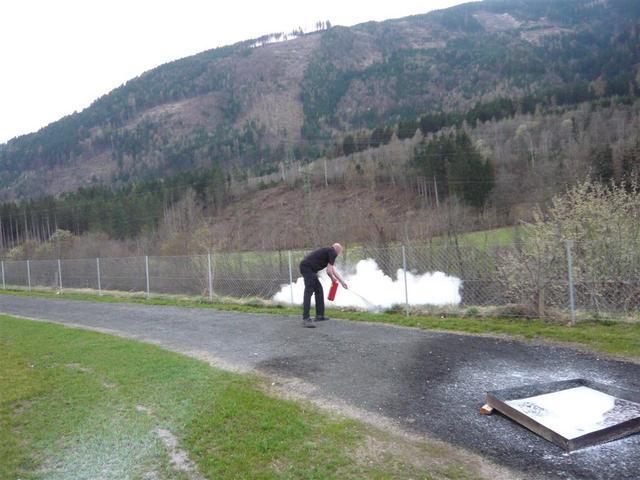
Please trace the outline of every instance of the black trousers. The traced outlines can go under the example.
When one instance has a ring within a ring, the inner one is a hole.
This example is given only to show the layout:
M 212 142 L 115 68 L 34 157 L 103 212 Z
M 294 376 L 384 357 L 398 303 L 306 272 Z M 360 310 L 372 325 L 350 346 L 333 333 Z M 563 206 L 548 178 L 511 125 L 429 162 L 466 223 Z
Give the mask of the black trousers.
M 300 265 L 300 271 L 303 277 L 305 286 L 303 300 L 303 318 L 305 319 L 310 318 L 310 308 L 311 296 L 315 294 L 315 299 L 316 317 L 324 317 L 324 297 L 323 288 L 318 278 L 317 273 L 312 270 L 310 266 L 303 262 Z

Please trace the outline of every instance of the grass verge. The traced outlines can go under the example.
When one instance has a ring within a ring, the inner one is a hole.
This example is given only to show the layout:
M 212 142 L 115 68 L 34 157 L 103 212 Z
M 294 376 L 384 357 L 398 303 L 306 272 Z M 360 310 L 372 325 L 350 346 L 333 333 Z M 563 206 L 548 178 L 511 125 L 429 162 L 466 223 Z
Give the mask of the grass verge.
M 264 393 L 264 380 L 220 371 L 202 362 L 150 345 L 107 335 L 0 315 L 0 478 L 38 479 L 64 479 L 99 478 L 103 479 L 286 478 L 448 478 L 457 479 L 480 478 L 475 460 L 451 447 L 393 437 L 357 422 L 319 411 L 307 404 L 274 398 Z
M 608 320 L 592 321 L 581 321 L 573 326 L 536 319 L 514 318 L 471 317 L 407 315 L 395 312 L 377 313 L 328 309 L 327 313 L 329 317 L 348 320 L 390 324 L 429 330 L 440 330 L 476 334 L 506 335 L 529 340 L 539 339 L 574 344 L 597 352 L 626 357 L 636 360 L 640 359 L 640 322 L 617 322 Z M 276 306 L 268 306 L 228 303 L 211 303 L 206 300 L 189 297 L 152 296 L 148 299 L 144 297 L 107 295 L 100 296 L 90 293 L 69 292 L 62 295 L 45 291 L 31 291 L 12 290 L 1 292 L 21 296 L 35 296 L 47 298 L 58 298 L 115 303 L 131 303 L 199 308 L 209 308 L 228 311 L 263 314 L 300 315 L 301 309 L 296 307 Z

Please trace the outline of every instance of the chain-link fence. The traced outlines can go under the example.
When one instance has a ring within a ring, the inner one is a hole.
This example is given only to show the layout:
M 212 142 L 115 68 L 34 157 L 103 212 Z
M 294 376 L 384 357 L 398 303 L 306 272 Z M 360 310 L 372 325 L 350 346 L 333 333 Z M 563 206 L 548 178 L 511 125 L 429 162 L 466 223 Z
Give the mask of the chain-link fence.
M 340 294 L 334 305 L 345 307 L 396 309 L 410 313 L 417 311 L 442 314 L 463 314 L 473 316 L 519 316 L 553 318 L 568 320 L 599 318 L 637 319 L 640 306 L 640 249 L 638 245 L 614 245 L 610 242 L 574 244 L 570 242 L 544 243 L 529 242 L 505 246 L 480 245 L 430 244 L 384 247 L 361 246 L 345 248 L 337 263 L 338 271 L 343 272 L 351 289 Z M 226 252 L 186 256 L 150 256 L 119 258 L 1 261 L 2 288 L 92 289 L 100 293 L 108 291 L 199 296 L 214 301 L 257 299 L 297 304 L 301 303 L 303 286 L 298 266 L 307 251 L 277 251 L 273 252 Z

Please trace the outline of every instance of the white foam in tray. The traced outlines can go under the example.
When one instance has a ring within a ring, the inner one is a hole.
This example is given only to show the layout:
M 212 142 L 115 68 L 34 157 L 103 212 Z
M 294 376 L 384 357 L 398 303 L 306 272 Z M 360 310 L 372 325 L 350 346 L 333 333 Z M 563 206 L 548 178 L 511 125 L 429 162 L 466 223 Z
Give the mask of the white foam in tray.
M 618 398 L 585 386 L 581 386 L 555 392 L 506 402 L 510 406 L 533 419 L 542 425 L 570 440 L 632 419 L 640 417 L 640 404 Z

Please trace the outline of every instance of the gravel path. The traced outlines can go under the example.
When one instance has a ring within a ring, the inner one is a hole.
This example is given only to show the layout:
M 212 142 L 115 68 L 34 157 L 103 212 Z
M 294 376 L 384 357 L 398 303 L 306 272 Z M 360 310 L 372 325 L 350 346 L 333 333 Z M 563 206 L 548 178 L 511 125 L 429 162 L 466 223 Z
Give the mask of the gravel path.
M 227 366 L 243 370 L 254 370 L 300 380 L 315 387 L 318 393 L 393 420 L 409 431 L 428 435 L 465 448 L 519 472 L 526 478 L 636 479 L 640 477 L 640 434 L 568 454 L 500 415 L 482 416 L 478 412 L 487 391 L 533 383 L 582 377 L 640 391 L 640 365 L 606 359 L 561 347 L 485 337 L 428 332 L 390 326 L 333 320 L 320 323 L 316 329 L 303 329 L 297 318 L 246 314 L 207 310 L 19 297 L 0 295 L 0 312 L 112 331 L 121 335 L 159 344 L 169 349 L 191 354 L 204 352 Z

